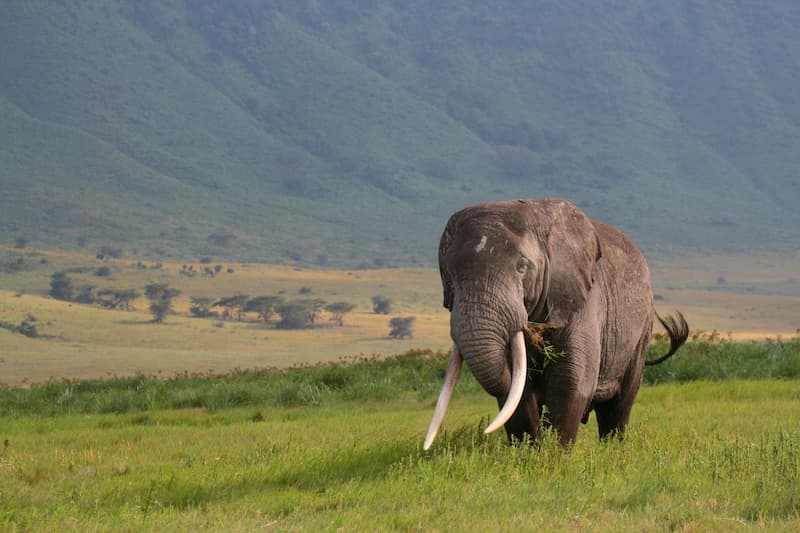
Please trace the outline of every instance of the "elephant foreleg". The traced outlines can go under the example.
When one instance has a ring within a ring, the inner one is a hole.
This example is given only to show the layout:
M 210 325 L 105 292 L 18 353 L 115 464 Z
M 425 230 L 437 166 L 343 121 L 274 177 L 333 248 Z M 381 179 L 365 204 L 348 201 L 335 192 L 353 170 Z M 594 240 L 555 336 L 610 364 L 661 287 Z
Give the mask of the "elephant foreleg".
M 505 424 L 504 427 L 510 440 L 516 439 L 520 441 L 524 440 L 527 434 L 531 442 L 539 440 L 541 431 L 540 427 L 541 413 L 541 407 L 535 395 L 530 391 L 526 390 L 521 400 L 517 409 L 511 417 Z M 501 409 L 505 402 L 505 398 L 498 398 L 498 404 Z
M 552 362 L 544 375 L 547 383 L 544 401 L 547 408 L 547 422 L 557 431 L 560 443 L 565 447 L 571 446 L 575 441 L 580 425 L 591 405 L 597 381 L 597 372 L 599 357 L 593 357 L 594 353 L 599 352 L 599 348 L 595 351 L 578 348 L 573 345 L 567 347 L 566 353 L 570 355 L 568 359 Z
M 548 410 L 547 417 L 548 425 L 553 427 L 557 431 L 560 444 L 565 447 L 569 447 L 575 442 L 579 427 L 589 404 L 591 398 L 587 395 L 573 391 L 567 394 L 562 394 L 558 400 L 549 401 L 547 406 Z

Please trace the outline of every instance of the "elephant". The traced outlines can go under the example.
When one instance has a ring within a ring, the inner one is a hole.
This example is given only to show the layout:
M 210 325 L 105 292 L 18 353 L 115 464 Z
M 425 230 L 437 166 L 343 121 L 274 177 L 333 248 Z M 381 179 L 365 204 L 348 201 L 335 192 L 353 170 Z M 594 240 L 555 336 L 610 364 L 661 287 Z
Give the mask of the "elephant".
M 689 326 L 681 313 L 663 318 L 655 312 L 648 265 L 641 251 L 628 236 L 610 225 L 592 220 L 574 204 L 562 199 L 528 199 L 485 203 L 464 208 L 451 216 L 440 239 L 439 260 L 444 305 L 450 312 L 450 329 L 453 345 L 444 381 L 423 448 L 429 449 L 438 432 L 464 361 L 482 388 L 496 398 L 501 412 L 483 431 L 488 434 L 504 426 L 510 440 L 526 438 L 536 443 L 544 426 L 554 429 L 562 446 L 569 448 L 574 442 L 581 422 L 585 424 L 594 409 L 600 438 L 623 434 L 646 366 L 659 363 L 672 356 L 688 338 Z M 669 352 L 654 360 L 645 359 L 655 316 L 670 338 Z

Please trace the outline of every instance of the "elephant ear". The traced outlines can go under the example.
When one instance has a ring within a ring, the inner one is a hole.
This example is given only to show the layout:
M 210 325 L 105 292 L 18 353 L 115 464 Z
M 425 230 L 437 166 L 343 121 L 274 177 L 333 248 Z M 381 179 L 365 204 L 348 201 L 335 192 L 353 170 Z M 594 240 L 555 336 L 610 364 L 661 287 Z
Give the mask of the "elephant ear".
M 451 311 L 453 305 L 454 293 L 452 285 L 452 281 L 446 269 L 444 259 L 450 247 L 457 222 L 457 217 L 458 213 L 455 213 L 449 220 L 440 239 L 439 250 L 439 266 L 443 292 L 443 306 Z
M 549 312 L 547 323 L 550 327 L 560 328 L 566 326 L 584 305 L 594 282 L 594 273 L 595 265 L 602 255 L 601 245 L 594 226 L 589 218 L 573 204 L 562 200 L 531 201 L 535 216 L 534 229 L 543 241 L 549 261 L 549 286 L 547 290 L 547 308 Z

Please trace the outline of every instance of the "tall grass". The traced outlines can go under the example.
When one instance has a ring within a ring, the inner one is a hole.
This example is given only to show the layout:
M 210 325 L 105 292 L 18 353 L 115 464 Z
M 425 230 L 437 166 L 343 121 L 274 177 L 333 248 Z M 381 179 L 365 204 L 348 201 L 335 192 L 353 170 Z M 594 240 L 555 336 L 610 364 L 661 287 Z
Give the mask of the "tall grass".
M 428 350 L 413 350 L 390 358 L 368 357 L 353 357 L 339 362 L 280 369 L 239 370 L 221 375 L 185 372 L 169 379 L 143 376 L 97 380 L 55 380 L 32 386 L 29 390 L 0 387 L 0 416 L 36 414 L 50 416 L 73 413 L 122 413 L 163 409 L 202 408 L 212 411 L 243 406 L 276 406 L 289 407 L 315 405 L 336 400 L 389 400 L 402 392 L 413 391 L 424 397 L 434 395 L 440 386 L 445 372 L 447 354 Z M 467 376 L 464 387 L 476 386 L 474 381 Z
M 276 529 L 281 531 L 504 530 L 735 530 L 750 529 L 796 531 L 800 524 L 800 439 L 796 381 L 761 381 L 655 385 L 642 389 L 633 422 L 624 440 L 598 441 L 593 431 L 580 431 L 575 447 L 567 453 L 549 432 L 538 446 L 509 445 L 502 434 L 482 435 L 487 415 L 496 409 L 491 398 L 478 389 L 455 397 L 442 434 L 429 453 L 420 450 L 432 403 L 408 393 L 395 400 L 252 409 L 156 411 L 123 415 L 73 415 L 0 418 L 0 478 L 0 530 L 138 530 L 215 531 Z
M 421 398 L 434 397 L 441 385 L 447 362 L 447 353 L 428 350 L 414 350 L 392 357 L 354 357 L 337 362 L 284 369 L 239 370 L 221 375 L 183 373 L 167 380 L 140 375 L 134 377 L 78 381 L 66 380 L 34 385 L 28 390 L 0 387 L 0 416 L 19 416 L 29 414 L 52 416 L 69 413 L 121 413 L 167 409 L 202 408 L 212 411 L 243 406 L 274 406 L 289 407 L 317 405 L 339 400 L 385 401 L 407 392 L 415 393 Z M 778 339 L 765 342 L 736 342 L 713 333 L 699 333 L 666 363 L 646 369 L 645 382 L 649 384 L 698 380 L 781 378 L 800 378 L 800 336 L 787 340 Z M 467 370 L 458 386 L 461 391 L 478 390 L 478 386 Z M 649 350 L 651 358 L 667 350 L 666 341 L 658 339 Z
M 644 375 L 645 383 L 681 382 L 699 380 L 749 379 L 770 378 L 800 378 L 800 333 L 789 339 L 780 338 L 746 342 L 736 341 L 721 335 L 716 331 L 708 332 L 693 332 L 690 342 L 683 346 L 676 355 L 659 365 L 648 367 Z M 667 352 L 668 344 L 663 336 L 656 336 L 657 341 L 651 344 L 648 355 L 652 358 Z

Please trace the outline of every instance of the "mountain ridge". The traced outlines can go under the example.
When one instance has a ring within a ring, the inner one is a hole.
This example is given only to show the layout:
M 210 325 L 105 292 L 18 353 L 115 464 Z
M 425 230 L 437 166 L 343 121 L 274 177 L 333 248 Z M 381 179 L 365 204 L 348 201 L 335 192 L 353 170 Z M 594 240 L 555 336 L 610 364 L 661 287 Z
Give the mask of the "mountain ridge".
M 339 266 L 434 265 L 437 236 L 452 211 L 475 202 L 520 197 L 565 197 L 585 209 L 590 217 L 617 225 L 653 254 L 694 247 L 721 250 L 796 247 L 800 242 L 800 184 L 793 169 L 800 167 L 800 99 L 791 89 L 800 78 L 800 45 L 792 36 L 800 8 L 782 1 L 756 9 L 745 5 L 699 6 L 692 3 L 624 2 L 595 6 L 577 2 L 516 6 L 508 1 L 489 6 L 476 2 L 339 3 L 184 0 L 97 3 L 14 0 L 0 26 L 0 238 L 9 243 L 19 236 L 52 247 L 99 246 L 113 242 L 144 255 L 217 256 L 274 262 Z

